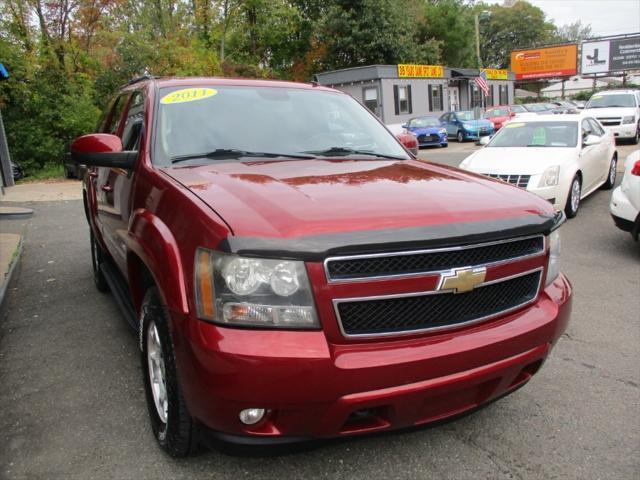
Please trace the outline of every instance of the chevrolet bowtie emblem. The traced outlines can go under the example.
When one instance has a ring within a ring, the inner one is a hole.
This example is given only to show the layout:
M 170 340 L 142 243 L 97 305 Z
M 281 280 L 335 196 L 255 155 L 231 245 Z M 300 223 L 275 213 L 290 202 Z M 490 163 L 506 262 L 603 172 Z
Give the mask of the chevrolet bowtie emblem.
M 471 291 L 477 286 L 481 284 L 485 281 L 486 273 L 486 267 L 480 267 L 476 268 L 468 267 L 462 267 L 464 268 L 451 269 L 453 270 L 441 274 L 440 281 L 438 285 L 438 290 L 451 290 L 455 293 L 462 293 Z

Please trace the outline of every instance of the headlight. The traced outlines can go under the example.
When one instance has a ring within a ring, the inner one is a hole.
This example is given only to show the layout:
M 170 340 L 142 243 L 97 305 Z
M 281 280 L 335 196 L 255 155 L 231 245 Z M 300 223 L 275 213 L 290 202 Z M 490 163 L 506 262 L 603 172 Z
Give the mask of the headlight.
M 547 286 L 557 278 L 559 274 L 559 258 L 561 249 L 560 230 L 556 229 L 548 236 L 550 252 L 549 255 L 549 260 L 545 284 L 545 288 Z
M 448 133 L 447 132 L 446 128 L 441 128 L 439 131 L 439 133 L 444 134 Z
M 635 118 L 632 114 L 631 116 L 624 116 L 622 119 L 622 124 L 631 124 L 635 123 Z
M 538 186 L 539 188 L 546 187 L 554 186 L 558 184 L 560 169 L 558 165 L 547 168 L 543 174 Z
M 298 329 L 319 328 L 312 293 L 303 262 L 287 260 L 250 258 L 216 252 L 199 247 L 196 253 L 195 264 L 195 281 L 197 316 L 202 319 L 229 325 L 254 326 L 264 328 L 287 328 Z
M 472 124 L 464 122 L 463 121 L 462 126 L 467 129 L 472 129 L 474 128 Z

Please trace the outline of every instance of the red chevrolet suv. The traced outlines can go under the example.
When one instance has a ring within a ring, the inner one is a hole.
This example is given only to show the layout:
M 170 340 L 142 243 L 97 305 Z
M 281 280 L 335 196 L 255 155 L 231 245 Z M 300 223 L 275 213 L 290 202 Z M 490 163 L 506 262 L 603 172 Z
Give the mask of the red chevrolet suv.
M 73 161 L 88 166 L 84 181 L 84 202 L 90 229 L 95 284 L 100 291 L 110 290 L 132 327 L 139 332 L 143 377 L 152 429 L 160 445 L 173 456 L 187 455 L 200 442 L 212 444 L 214 439 L 245 444 L 269 444 L 360 434 L 425 424 L 466 413 L 519 388 L 535 374 L 568 324 L 572 286 L 558 270 L 559 227 L 565 218 L 539 197 L 498 181 L 416 159 L 370 112 L 349 95 L 321 86 L 282 82 L 204 78 L 144 78 L 123 87 L 111 105 L 99 133 L 79 137 L 71 147 Z

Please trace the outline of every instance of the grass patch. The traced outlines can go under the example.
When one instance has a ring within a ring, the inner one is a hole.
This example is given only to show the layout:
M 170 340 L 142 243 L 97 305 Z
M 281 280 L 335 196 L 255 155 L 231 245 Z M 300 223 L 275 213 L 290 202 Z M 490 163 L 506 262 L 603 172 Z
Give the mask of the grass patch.
M 53 179 L 64 179 L 64 168 L 62 163 L 56 162 L 49 162 L 40 169 L 33 172 L 29 172 L 25 177 L 17 182 L 17 184 L 36 182 L 44 180 Z

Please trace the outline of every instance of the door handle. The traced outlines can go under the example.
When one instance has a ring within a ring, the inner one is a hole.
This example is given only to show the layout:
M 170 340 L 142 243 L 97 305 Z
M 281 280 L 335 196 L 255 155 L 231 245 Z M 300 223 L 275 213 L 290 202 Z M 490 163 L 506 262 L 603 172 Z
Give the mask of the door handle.
M 103 190 L 105 192 L 109 193 L 113 191 L 113 187 L 108 184 L 106 184 L 101 186 L 101 190 Z

